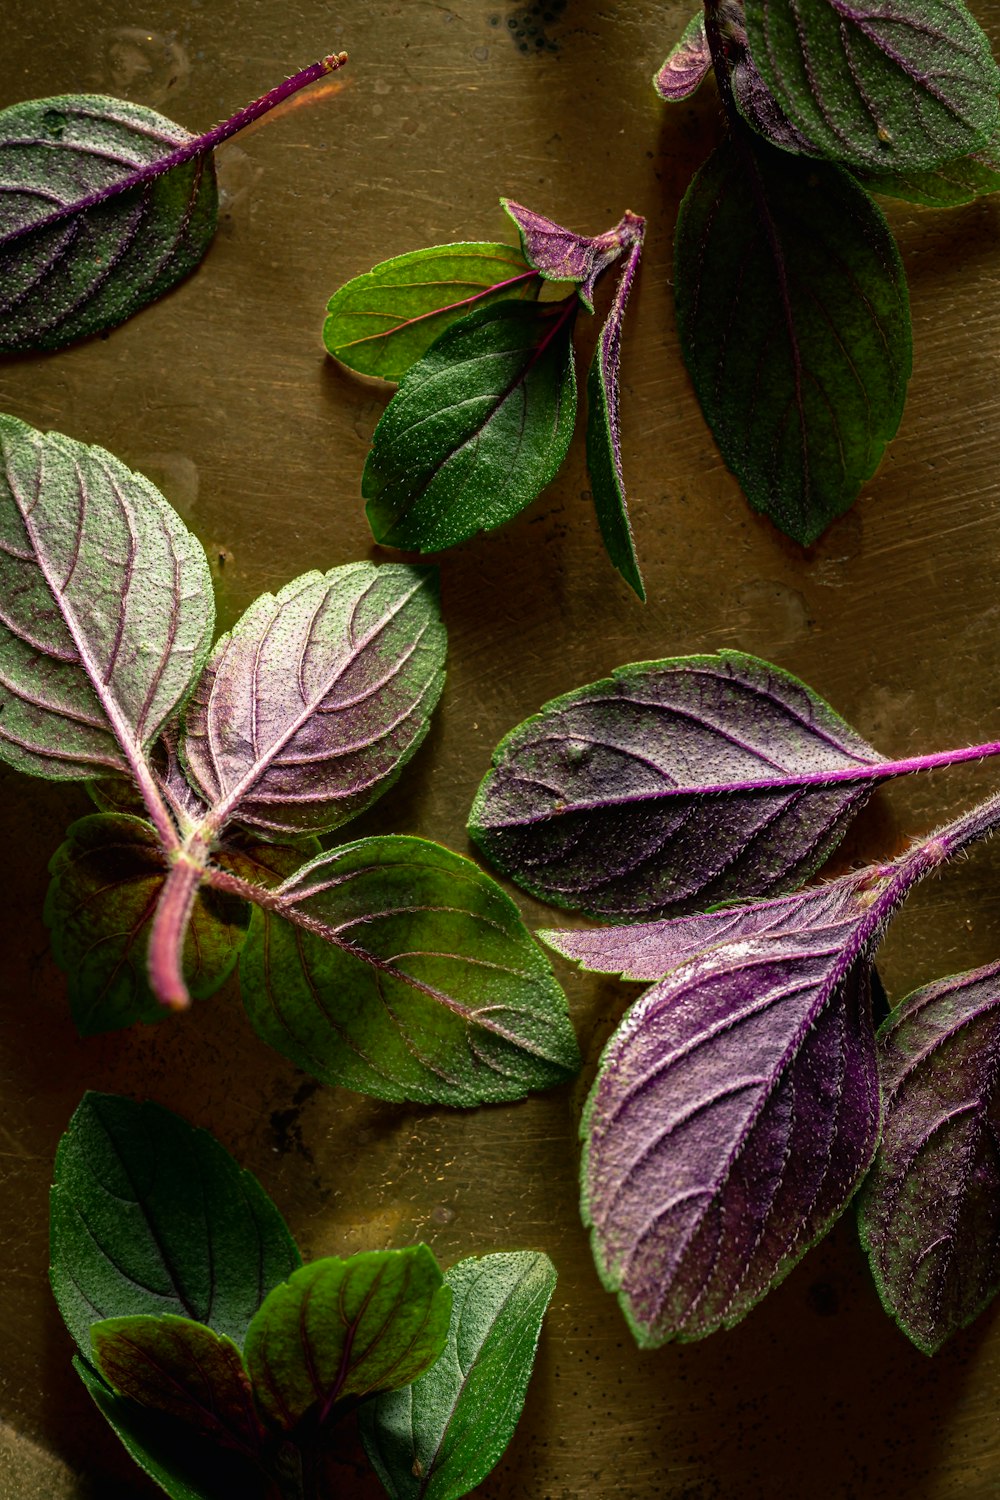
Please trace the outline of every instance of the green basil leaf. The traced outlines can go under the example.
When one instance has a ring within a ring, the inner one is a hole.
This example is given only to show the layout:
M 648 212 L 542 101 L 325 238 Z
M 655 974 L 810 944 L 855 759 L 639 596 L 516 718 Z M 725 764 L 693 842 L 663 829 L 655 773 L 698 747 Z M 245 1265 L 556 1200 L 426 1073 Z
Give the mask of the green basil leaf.
M 108 1317 L 173 1313 L 201 1322 L 238 1343 L 268 1291 L 301 1263 L 297 1249 L 279 1213 L 253 1176 L 240 1168 L 216 1140 L 158 1105 L 88 1092 L 72 1118 L 57 1151 L 51 1201 L 51 1281 L 66 1326 L 87 1358 L 91 1352 L 90 1326 Z
M 911 362 L 909 303 L 901 259 L 881 213 L 852 177 L 830 163 L 790 156 L 739 126 L 699 170 L 681 205 L 675 241 L 676 308 L 683 355 L 707 420 L 728 466 L 739 480 L 751 504 L 802 545 L 812 542 L 853 503 L 862 482 L 873 473 L 901 417 Z
M 435 552 L 505 523 L 533 501 L 559 470 L 571 440 L 577 406 L 571 336 L 579 301 L 575 293 L 563 302 L 538 304 L 506 301 L 474 312 L 445 331 L 406 374 L 375 431 L 361 482 L 368 517 L 375 540 L 392 547 Z
M 891 8 L 872 0 L 757 0 L 746 7 L 746 25 L 752 59 L 789 119 L 827 157 L 876 171 L 927 170 L 975 149 L 989 138 L 998 121 L 997 74 L 986 36 L 960 0 L 898 0 Z
M 491 1471 L 510 1442 L 522 1409 L 544 1317 L 556 1283 L 555 1269 L 545 1254 L 527 1251 L 495 1254 L 461 1261 L 445 1274 L 454 1297 L 447 1343 L 438 1361 L 407 1389 L 384 1393 L 363 1408 L 359 1418 L 366 1451 L 392 1500 L 458 1500 L 477 1486 Z
M 933 207 L 948 207 L 961 205 L 1000 190 L 1000 131 L 996 131 L 984 146 L 967 155 L 951 160 L 932 170 L 921 172 L 863 172 L 858 174 L 864 186 L 873 193 Z
M 319 1079 L 387 1099 L 466 1105 L 514 1099 L 567 1080 L 579 1065 L 578 1051 L 561 989 L 507 894 L 471 861 L 437 845 L 410 837 L 384 836 L 342 846 L 307 863 L 273 891 L 265 909 L 256 908 L 240 962 L 241 993 L 251 1022 L 262 1039 Z
M 338 1404 L 410 1383 L 439 1357 L 447 1336 L 452 1295 L 429 1248 L 422 1244 L 400 1250 L 362 1252 L 345 1260 L 334 1257 L 311 1262 L 270 1293 L 251 1323 L 246 1335 L 246 1361 L 262 1411 L 283 1429 L 293 1428 L 314 1406 L 320 1427 Z
M 536 298 L 542 282 L 515 247 L 497 243 L 469 242 L 437 246 L 404 254 L 385 261 L 340 288 L 329 301 L 322 335 L 328 352 L 341 363 L 362 374 L 397 382 L 409 367 L 422 356 L 443 330 L 476 308 L 503 299 Z

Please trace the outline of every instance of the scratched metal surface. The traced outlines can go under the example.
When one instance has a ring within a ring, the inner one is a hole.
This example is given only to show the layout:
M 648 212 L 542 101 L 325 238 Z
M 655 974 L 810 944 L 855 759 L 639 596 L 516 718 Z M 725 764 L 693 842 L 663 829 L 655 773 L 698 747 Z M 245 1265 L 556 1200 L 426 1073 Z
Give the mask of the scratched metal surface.
M 450 684 L 428 743 L 364 828 L 420 833 L 464 850 L 464 816 L 497 739 L 544 700 L 628 661 L 734 645 L 771 657 L 813 684 L 883 751 L 895 756 L 997 736 L 998 492 L 994 460 L 1000 413 L 999 202 L 944 213 L 893 211 L 910 280 L 916 339 L 915 369 L 901 432 L 857 508 L 805 554 L 749 512 L 714 451 L 678 358 L 670 305 L 671 229 L 682 189 L 719 129 L 712 93 L 667 115 L 647 81 L 686 18 L 686 7 L 631 0 L 512 5 L 511 0 L 186 1 L 16 0 L 7 12 L 0 103 L 84 87 L 141 101 L 201 130 L 324 51 L 348 48 L 352 62 L 340 80 L 231 145 L 218 158 L 226 199 L 220 233 L 202 268 L 176 292 L 107 338 L 52 356 L 0 364 L 0 409 L 109 448 L 160 485 L 210 551 L 223 624 L 256 596 L 305 570 L 374 555 L 358 501 L 360 469 L 385 393 L 326 362 L 318 336 L 326 297 L 342 282 L 390 253 L 459 237 L 502 237 L 501 192 L 581 229 L 602 230 L 628 206 L 649 216 L 648 250 L 626 328 L 622 398 L 626 475 L 650 603 L 643 609 L 606 565 L 588 498 L 580 443 L 556 483 L 517 523 L 442 558 L 444 607 L 451 638 Z M 231 989 L 180 1021 L 83 1042 L 75 1038 L 41 918 L 48 860 L 85 794 L 1 772 L 3 951 L 0 1299 L 0 1496 L 116 1500 L 150 1494 L 70 1371 L 70 1344 L 46 1289 L 47 1189 L 56 1141 L 86 1086 L 152 1097 L 212 1129 L 276 1198 L 308 1256 L 428 1239 L 443 1261 L 504 1246 L 544 1246 L 561 1273 L 525 1415 L 506 1457 L 479 1493 L 492 1500 L 619 1496 L 626 1500 L 755 1500 L 784 1495 L 945 1500 L 992 1495 L 1000 1488 L 1000 1321 L 990 1312 L 932 1362 L 912 1350 L 880 1311 L 848 1218 L 738 1330 L 697 1345 L 639 1355 L 612 1300 L 600 1291 L 577 1216 L 575 1130 L 587 1079 L 628 991 L 563 972 L 588 1066 L 579 1084 L 514 1106 L 465 1113 L 389 1106 L 316 1087 L 254 1040 Z M 929 977 L 994 959 L 1000 951 L 1000 851 L 986 847 L 913 897 L 885 946 L 882 971 L 893 997 Z M 954 813 L 990 785 L 989 767 L 946 771 L 877 796 L 844 859 L 869 858 Z M 344 1492 L 365 1499 L 376 1486 L 352 1476 Z M 535 926 L 552 916 L 522 900 Z

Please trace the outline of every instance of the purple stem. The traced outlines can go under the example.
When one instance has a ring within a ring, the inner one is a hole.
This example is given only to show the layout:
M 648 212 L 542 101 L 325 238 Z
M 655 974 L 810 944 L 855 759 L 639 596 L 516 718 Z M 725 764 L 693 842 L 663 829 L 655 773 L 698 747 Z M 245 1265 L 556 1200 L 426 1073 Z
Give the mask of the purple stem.
M 347 61 L 346 52 L 330 55 L 295 74 L 201 136 L 194 137 L 168 154 L 133 171 L 123 178 L 60 208 L 43 218 L 32 221 L 29 227 L 33 233 L 65 218 L 90 209 L 104 201 L 153 179 L 213 149 L 274 109 L 277 105 L 318 79 L 341 68 Z M 0 246 L 9 237 L 0 237 Z
M 182 848 L 171 868 L 159 898 L 151 929 L 147 959 L 150 984 L 159 1001 L 170 1009 L 181 1010 L 190 1007 L 190 998 L 183 975 L 183 954 L 184 942 L 198 890 L 205 875 L 205 868 L 210 850 L 205 842 L 194 835 Z

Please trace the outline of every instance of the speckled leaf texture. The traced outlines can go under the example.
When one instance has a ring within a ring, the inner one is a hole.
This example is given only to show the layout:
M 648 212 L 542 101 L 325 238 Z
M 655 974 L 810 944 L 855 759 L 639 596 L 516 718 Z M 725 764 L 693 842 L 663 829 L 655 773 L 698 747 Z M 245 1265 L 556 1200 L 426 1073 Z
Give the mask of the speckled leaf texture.
M 980 197 L 1000 191 L 1000 131 L 996 131 L 985 144 L 967 156 L 954 159 L 935 169 L 923 172 L 859 173 L 860 179 L 869 192 L 937 208 L 947 208 L 971 202 Z
M 210 152 L 150 180 L 94 203 L 89 200 L 194 139 L 187 131 L 144 106 L 96 95 L 72 95 L 21 103 L 0 112 L 0 352 L 57 348 L 88 334 L 119 323 L 184 277 L 203 256 L 215 232 L 217 209 L 215 173 Z
M 314 1407 L 321 1427 L 337 1404 L 412 1383 L 439 1355 L 447 1338 L 452 1295 L 429 1248 L 421 1244 L 404 1249 L 362 1252 L 345 1260 L 333 1257 L 309 1263 L 269 1294 L 247 1331 L 246 1361 L 262 1411 L 282 1429 L 291 1429 Z
M 363 1407 L 359 1417 L 365 1449 L 392 1500 L 458 1500 L 472 1491 L 490 1473 L 509 1443 L 522 1409 L 545 1313 L 556 1284 L 556 1271 L 547 1256 L 537 1251 L 505 1252 L 459 1261 L 444 1276 L 454 1295 L 447 1343 L 439 1359 L 409 1387 L 381 1395 Z
M 885 1114 L 883 1140 L 860 1202 L 861 1233 L 884 1306 L 911 1340 L 929 1355 L 978 1315 L 995 1298 L 1000 1283 L 1000 967 L 996 965 L 938 981 L 911 994 L 888 1018 L 878 1036 Z
M 653 79 L 655 89 L 661 98 L 668 102 L 675 102 L 691 97 L 711 70 L 711 56 L 706 34 L 703 10 L 699 10 L 687 24 L 680 39 L 675 45 Z
M 136 771 L 156 733 L 187 692 L 207 656 L 214 623 L 214 600 L 204 550 L 155 488 L 108 453 L 54 433 L 43 434 L 8 416 L 0 417 L 0 755 L 22 772 L 54 778 L 84 778 Z
M 241 993 L 252 1024 L 266 1042 L 324 1081 L 388 1099 L 464 1105 L 521 1098 L 531 1090 L 564 1082 L 580 1062 L 562 991 L 505 892 L 470 861 L 439 846 L 413 838 L 393 836 L 363 840 L 317 857 L 276 888 L 269 909 L 256 908 L 240 963 Z
M 230 633 L 220 639 L 188 707 L 181 755 L 195 787 L 212 807 L 212 818 L 218 826 L 233 818 L 269 838 L 295 837 L 328 831 L 356 815 L 386 790 L 423 740 L 443 685 L 446 636 L 439 616 L 436 573 L 428 569 L 361 563 L 304 575 L 274 594 L 260 595 Z
M 328 305 L 323 336 L 328 353 L 356 372 L 396 382 L 446 328 L 478 307 L 503 299 L 536 298 L 542 281 L 516 248 L 498 243 L 466 242 L 428 248 L 400 255 L 384 262 L 337 290 Z
M 577 284 L 580 297 L 589 311 L 593 311 L 593 296 L 596 283 L 602 273 L 616 261 L 622 253 L 623 243 L 620 231 L 627 223 L 629 216 L 615 229 L 596 236 L 583 235 L 568 229 L 512 200 L 501 199 L 502 206 L 517 226 L 525 259 L 545 279 L 557 282 L 573 282 Z
M 441 550 L 510 520 L 534 500 L 559 471 L 572 435 L 576 410 L 576 387 L 571 338 L 579 298 L 574 294 L 564 302 L 542 304 L 507 301 L 475 311 L 445 331 L 406 374 L 376 429 L 361 481 L 367 516 L 375 539 L 384 545 L 427 552 Z
M 870 1164 L 879 1136 L 879 1093 L 867 957 L 889 915 L 861 875 L 779 901 L 664 923 L 661 957 L 673 947 L 676 967 L 633 1006 L 605 1051 L 584 1116 L 583 1207 L 599 1272 L 618 1299 L 640 1345 L 696 1339 L 737 1322 L 782 1278 L 840 1214 Z
M 634 920 L 737 896 L 773 894 L 800 885 L 831 852 L 869 793 L 865 783 L 822 785 L 822 776 L 876 765 L 883 759 L 812 690 L 784 671 L 744 653 L 725 651 L 713 656 L 686 657 L 622 667 L 611 677 L 554 700 L 508 735 L 499 746 L 471 810 L 469 830 L 489 860 L 539 898 L 597 916 Z
M 202 1322 L 239 1343 L 270 1288 L 288 1276 L 300 1263 L 298 1252 L 279 1213 L 252 1175 L 242 1170 L 215 1139 L 158 1105 L 88 1092 L 71 1120 L 57 1152 L 51 1201 L 51 1280 L 62 1317 L 87 1360 L 92 1357 L 90 1326 L 107 1317 L 172 1314 Z
M 997 75 L 987 39 L 961 0 L 751 0 L 745 11 L 752 58 L 790 120 L 828 157 L 871 170 L 925 170 L 966 154 L 985 142 L 998 124 Z
M 900 421 L 911 364 L 909 301 L 900 255 L 880 211 L 850 175 L 831 163 L 790 156 L 737 123 L 695 177 L 681 205 L 675 239 L 675 306 L 682 353 L 704 414 L 724 458 L 752 504 L 798 543 L 810 544 L 855 501 L 862 483 L 873 474 Z

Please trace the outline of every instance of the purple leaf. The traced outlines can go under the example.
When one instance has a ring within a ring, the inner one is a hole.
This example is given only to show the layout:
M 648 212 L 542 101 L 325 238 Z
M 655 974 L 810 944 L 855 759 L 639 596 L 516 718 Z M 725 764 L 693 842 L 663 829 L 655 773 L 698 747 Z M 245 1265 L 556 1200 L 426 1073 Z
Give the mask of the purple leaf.
M 144 106 L 95 95 L 63 96 L 18 104 L 0 113 L 0 353 L 54 348 L 118 324 L 175 284 L 199 262 L 214 235 L 218 208 L 212 149 L 275 107 L 279 102 L 347 60 L 340 54 L 303 70 L 204 135 L 195 136 Z
M 628 210 L 616 227 L 598 236 L 588 236 L 575 233 L 509 199 L 501 199 L 502 206 L 518 227 L 523 254 L 528 264 L 546 279 L 575 282 L 584 305 L 592 312 L 594 288 L 599 277 L 625 251 L 641 240 L 645 221 Z
M 938 981 L 912 994 L 891 1014 L 878 1036 L 885 1115 L 883 1139 L 860 1201 L 860 1231 L 884 1306 L 919 1349 L 931 1354 L 986 1307 L 1000 1288 L 1000 1104 L 997 1061 L 1000 1056 L 1000 964 Z
M 653 79 L 654 87 L 661 98 L 669 102 L 680 101 L 692 95 L 701 84 L 711 68 L 711 56 L 705 29 L 704 9 L 702 9 L 689 21 L 682 35 Z
M 219 829 L 232 818 L 270 837 L 298 836 L 332 829 L 362 811 L 389 786 L 423 739 L 444 680 L 445 631 L 438 614 L 436 576 L 430 569 L 362 563 L 304 575 L 273 595 L 260 596 L 228 635 L 221 638 L 188 707 L 181 755 L 196 788 L 211 808 L 203 829 Z

